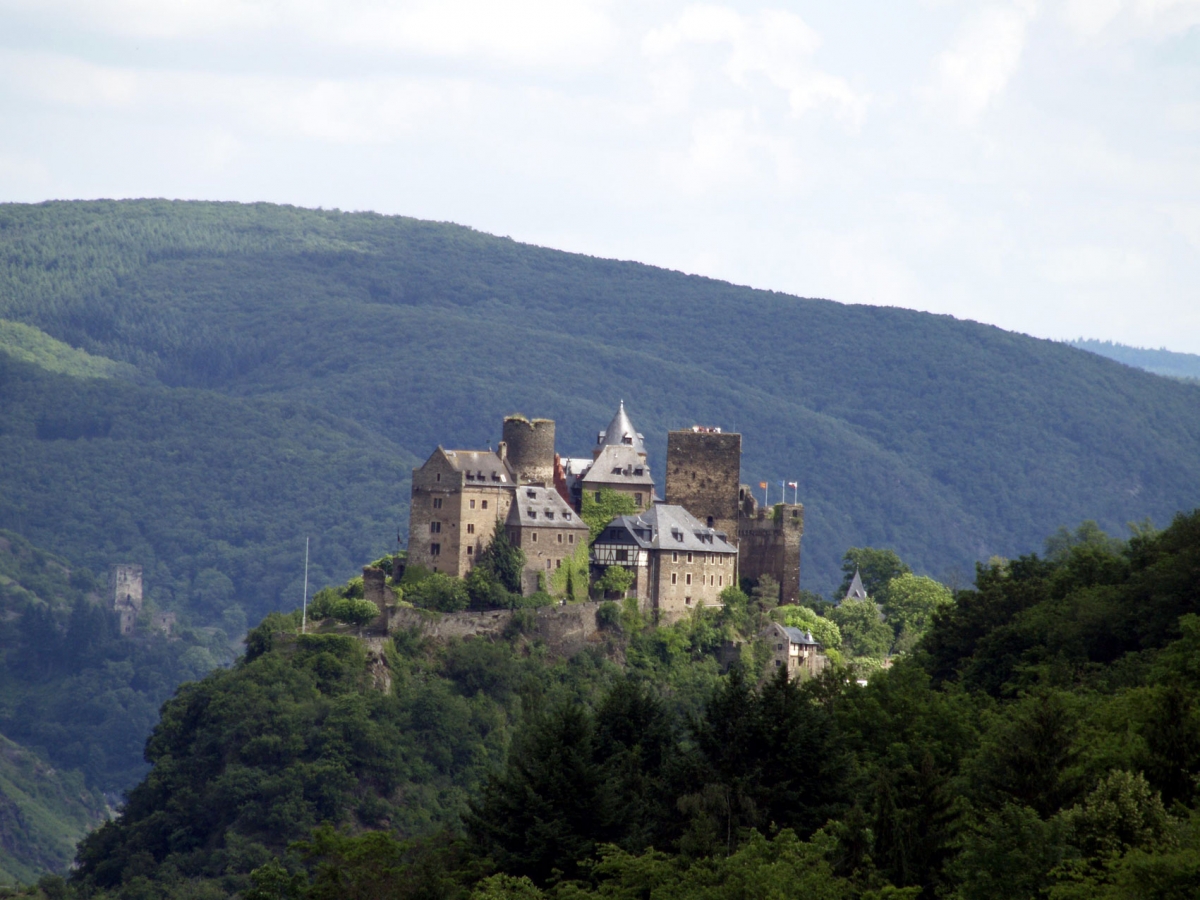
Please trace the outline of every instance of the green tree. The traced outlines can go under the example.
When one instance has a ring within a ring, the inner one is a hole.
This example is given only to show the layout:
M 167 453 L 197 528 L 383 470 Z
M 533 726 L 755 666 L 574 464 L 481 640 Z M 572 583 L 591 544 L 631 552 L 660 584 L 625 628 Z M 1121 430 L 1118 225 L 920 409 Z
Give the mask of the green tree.
M 594 543 L 599 534 L 613 519 L 623 515 L 631 515 L 637 512 L 637 505 L 632 497 L 609 488 L 602 488 L 599 492 L 599 500 L 591 493 L 585 491 L 582 496 L 580 516 L 590 529 L 588 545 Z
M 630 569 L 617 565 L 611 565 L 605 569 L 604 573 L 595 581 L 594 586 L 599 590 L 605 593 L 618 593 L 623 597 L 635 582 L 636 576 Z
M 492 538 L 487 547 L 480 552 L 475 563 L 475 568 L 482 568 L 494 575 L 505 590 L 515 594 L 522 593 L 522 575 L 526 561 L 524 552 L 512 542 L 502 521 L 498 517 L 495 522 Z
M 861 600 L 846 600 L 839 604 L 831 615 L 840 631 L 843 647 L 850 656 L 877 658 L 886 656 L 892 644 L 893 632 L 881 618 L 878 608 L 872 598 Z
M 892 627 L 896 641 L 900 641 L 904 635 L 910 644 L 927 630 L 935 613 L 953 603 L 953 596 L 948 588 L 931 578 L 906 573 L 892 579 L 887 586 L 886 599 L 882 604 L 887 623 Z
M 366 625 L 375 620 L 379 615 L 379 610 L 373 602 L 363 599 L 357 599 L 343 598 L 334 604 L 331 612 L 332 617 L 343 623 L 361 627 Z
M 789 605 L 783 608 L 784 620 L 783 624 L 809 632 L 827 649 L 837 649 L 841 647 L 842 638 L 839 626 L 832 620 L 818 615 L 809 607 Z
M 845 596 L 857 571 L 860 575 L 865 589 L 868 595 L 880 603 L 886 602 L 888 584 L 893 579 L 912 571 L 893 550 L 866 547 L 848 549 L 843 557 L 842 569 L 844 577 L 836 598 L 838 600 Z
M 444 612 L 455 612 L 464 610 L 470 605 L 470 597 L 466 583 L 462 579 L 453 577 L 443 573 L 434 573 L 422 581 L 410 586 L 406 590 L 406 597 L 414 606 Z

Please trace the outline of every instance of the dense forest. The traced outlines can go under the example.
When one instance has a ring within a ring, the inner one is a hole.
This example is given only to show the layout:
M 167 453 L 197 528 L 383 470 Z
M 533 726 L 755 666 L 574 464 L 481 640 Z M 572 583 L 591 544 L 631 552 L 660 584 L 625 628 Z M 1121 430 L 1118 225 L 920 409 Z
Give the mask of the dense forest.
M 1118 541 L 1090 524 L 1053 535 L 1044 554 L 980 564 L 974 585 L 941 607 L 912 650 L 862 684 L 837 666 L 823 677 L 791 682 L 776 676 L 751 645 L 723 671 L 716 651 L 733 636 L 754 634 L 757 616 L 785 613 L 745 602 L 697 613 L 673 627 L 649 628 L 632 605 L 605 619 L 602 641 L 568 660 L 551 658 L 515 624 L 502 639 L 431 641 L 412 631 L 368 640 L 337 630 L 297 635 L 298 614 L 273 614 L 249 634 L 245 657 L 185 689 L 167 703 L 146 749 L 152 768 L 117 818 L 86 838 L 70 882 L 46 878 L 34 894 L 91 897 L 383 898 L 769 897 L 802 895 L 833 898 L 1184 898 L 1200 891 L 1200 516 L 1200 510 Z
M 1200 502 L 1200 391 L 1071 348 L 943 316 L 790 297 L 649 267 L 532 247 L 455 226 L 394 217 L 260 205 L 137 201 L 0 205 L 0 316 L 61 343 L 56 373 L 38 364 L 55 355 L 26 332 L 0 328 L 0 342 L 15 349 L 0 388 L 0 524 L 97 571 L 131 558 L 148 566 L 148 587 L 176 609 L 201 609 L 211 583 L 251 619 L 294 603 L 303 538 L 311 535 L 318 584 L 349 578 L 356 562 L 386 552 L 406 525 L 407 471 L 437 445 L 482 447 L 497 439 L 501 416 L 516 411 L 556 418 L 561 451 L 585 456 L 622 397 L 647 440 L 661 487 L 666 430 L 699 422 L 744 432 L 746 482 L 797 480 L 806 511 L 803 586 L 825 594 L 838 583 L 841 553 L 850 546 L 891 546 L 920 573 L 966 584 L 974 560 L 1026 553 L 1060 525 L 1092 518 L 1112 534 L 1148 517 L 1159 523 Z M 110 377 L 84 379 L 78 351 Z

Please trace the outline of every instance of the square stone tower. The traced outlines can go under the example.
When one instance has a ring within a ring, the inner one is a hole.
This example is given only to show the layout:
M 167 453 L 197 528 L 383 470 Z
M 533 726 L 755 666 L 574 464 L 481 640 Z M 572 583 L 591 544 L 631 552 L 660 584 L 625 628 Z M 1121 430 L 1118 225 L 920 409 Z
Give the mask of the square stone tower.
M 669 432 L 668 437 L 665 499 L 668 504 L 682 506 L 703 524 L 725 534 L 729 543 L 736 547 L 738 542 L 739 495 L 741 443 L 741 434 L 721 432 L 719 428 L 694 426 L 689 429 Z

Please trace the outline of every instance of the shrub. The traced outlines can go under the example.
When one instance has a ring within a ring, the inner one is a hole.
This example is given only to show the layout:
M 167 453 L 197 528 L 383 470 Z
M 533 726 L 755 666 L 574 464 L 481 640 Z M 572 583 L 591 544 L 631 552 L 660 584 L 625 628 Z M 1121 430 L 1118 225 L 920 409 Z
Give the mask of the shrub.
M 597 626 L 602 629 L 613 630 L 620 630 L 621 608 L 617 603 L 610 601 L 606 601 L 600 605 L 596 612 L 596 618 Z
M 453 612 L 465 610 L 469 606 L 470 600 L 466 582 L 461 579 L 441 573 L 434 573 L 422 581 L 407 588 L 405 597 L 415 606 L 441 612 Z

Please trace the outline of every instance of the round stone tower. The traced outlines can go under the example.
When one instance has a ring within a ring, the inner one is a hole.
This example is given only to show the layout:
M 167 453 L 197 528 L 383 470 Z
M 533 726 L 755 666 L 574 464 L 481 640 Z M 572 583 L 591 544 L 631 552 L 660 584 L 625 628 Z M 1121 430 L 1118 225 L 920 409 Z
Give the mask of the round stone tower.
M 531 484 L 552 485 L 554 480 L 555 435 L 555 421 L 550 419 L 527 419 L 522 416 L 508 416 L 503 423 L 503 440 L 506 446 L 506 457 L 520 483 Z

